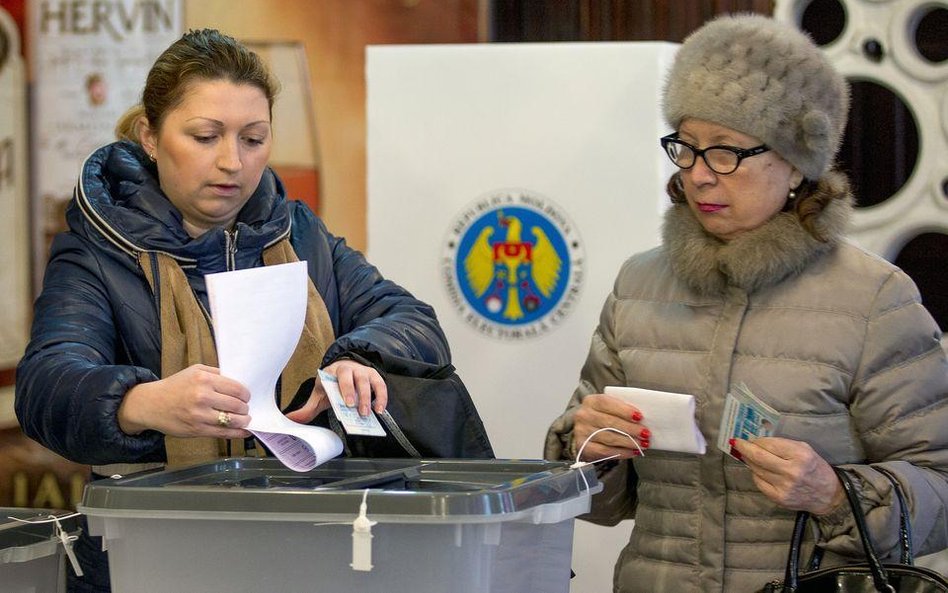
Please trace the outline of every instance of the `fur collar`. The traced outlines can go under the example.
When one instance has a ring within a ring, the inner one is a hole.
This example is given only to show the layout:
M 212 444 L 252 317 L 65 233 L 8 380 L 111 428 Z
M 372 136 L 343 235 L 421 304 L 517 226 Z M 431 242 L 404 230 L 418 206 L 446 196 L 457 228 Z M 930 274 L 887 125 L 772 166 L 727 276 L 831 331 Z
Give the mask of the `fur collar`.
M 662 231 L 664 244 L 674 272 L 683 282 L 702 295 L 720 295 L 730 284 L 751 293 L 774 285 L 788 277 L 798 274 L 811 262 L 837 245 L 842 238 L 851 217 L 853 200 L 847 181 L 843 175 L 833 172 L 822 177 L 815 191 L 826 195 L 829 203 L 817 217 L 817 228 L 827 240 L 823 242 L 810 235 L 801 225 L 794 212 L 782 212 L 760 227 L 742 234 L 731 242 L 724 242 L 705 232 L 686 204 L 674 204 L 666 213 Z

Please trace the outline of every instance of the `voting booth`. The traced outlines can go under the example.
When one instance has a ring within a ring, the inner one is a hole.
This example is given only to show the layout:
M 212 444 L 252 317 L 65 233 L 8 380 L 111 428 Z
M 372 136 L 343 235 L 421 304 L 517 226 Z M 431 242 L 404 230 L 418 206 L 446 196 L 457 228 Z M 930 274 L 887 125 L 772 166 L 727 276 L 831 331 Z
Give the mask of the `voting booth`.
M 295 472 L 273 458 L 224 459 L 188 468 L 152 472 L 91 482 L 78 509 L 87 516 L 90 534 L 102 536 L 109 555 L 113 593 L 172 591 L 212 593 L 308 592 L 519 593 L 568 593 L 574 517 L 588 511 L 591 495 L 601 490 L 591 465 L 575 471 L 563 463 L 521 461 L 333 459 L 309 472 Z
M 622 262 L 632 254 L 659 245 L 662 215 L 669 201 L 664 186 L 673 171 L 658 142 L 667 131 L 660 110 L 661 83 L 678 45 L 661 42 L 591 43 L 380 46 L 367 48 L 368 258 L 386 275 L 434 306 L 449 340 L 455 365 L 470 390 L 499 458 L 540 458 L 547 426 L 562 412 L 576 384 L 602 306 Z M 609 529 L 578 522 L 573 559 L 573 592 L 610 591 L 614 561 L 630 535 L 631 521 Z

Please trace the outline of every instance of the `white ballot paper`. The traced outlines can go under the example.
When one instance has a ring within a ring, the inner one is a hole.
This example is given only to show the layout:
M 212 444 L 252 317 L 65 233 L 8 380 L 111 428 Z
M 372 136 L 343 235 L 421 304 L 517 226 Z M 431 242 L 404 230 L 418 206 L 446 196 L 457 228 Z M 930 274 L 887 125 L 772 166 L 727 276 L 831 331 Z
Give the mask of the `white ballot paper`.
M 305 261 L 205 275 L 220 370 L 222 375 L 240 382 L 248 388 L 251 394 L 249 405 L 250 423 L 247 428 L 258 438 L 289 468 L 296 471 L 307 471 L 339 455 L 343 449 L 343 443 L 335 433 L 328 429 L 300 424 L 289 419 L 279 410 L 274 397 L 276 383 L 297 345 L 304 324 L 307 301 L 307 269 Z
M 630 387 L 606 386 L 604 393 L 616 397 L 633 405 L 640 410 L 643 416 L 643 423 L 651 432 L 650 445 L 649 449 L 689 453 L 704 454 L 706 450 L 706 442 L 695 421 L 695 403 L 693 395 L 659 391 Z

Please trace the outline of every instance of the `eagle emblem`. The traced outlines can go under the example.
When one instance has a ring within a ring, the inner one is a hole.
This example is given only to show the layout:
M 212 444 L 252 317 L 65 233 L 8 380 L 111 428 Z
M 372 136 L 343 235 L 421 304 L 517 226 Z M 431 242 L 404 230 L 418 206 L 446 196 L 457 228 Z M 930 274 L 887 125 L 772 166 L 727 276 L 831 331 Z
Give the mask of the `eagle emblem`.
M 480 229 L 468 252 L 463 258 L 463 273 L 473 295 L 482 302 L 487 311 L 511 323 L 516 323 L 541 307 L 541 299 L 550 299 L 561 280 L 564 263 L 548 233 L 538 224 L 531 224 L 524 234 L 523 222 L 516 212 L 496 210 L 496 224 L 488 224 Z

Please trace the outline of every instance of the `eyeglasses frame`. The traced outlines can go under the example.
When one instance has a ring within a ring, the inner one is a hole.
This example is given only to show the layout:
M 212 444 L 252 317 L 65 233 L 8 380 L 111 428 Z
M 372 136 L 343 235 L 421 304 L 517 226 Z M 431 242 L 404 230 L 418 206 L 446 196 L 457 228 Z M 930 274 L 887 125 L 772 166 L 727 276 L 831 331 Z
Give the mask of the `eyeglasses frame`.
M 700 149 L 680 139 L 679 134 L 676 132 L 660 138 L 660 143 L 665 153 L 679 169 L 686 170 L 693 168 L 699 156 L 704 161 L 709 170 L 719 175 L 729 175 L 734 173 L 739 167 L 742 161 L 747 158 L 768 152 L 772 149 L 765 144 L 750 148 L 740 148 L 728 145 L 715 145 Z M 733 170 L 723 173 L 716 170 L 705 157 L 705 153 L 714 149 L 722 149 L 730 151 L 737 156 L 737 162 Z M 671 156 L 668 151 L 668 144 L 673 142 L 684 145 L 694 153 L 694 161 L 690 166 L 686 167 L 679 165 Z

